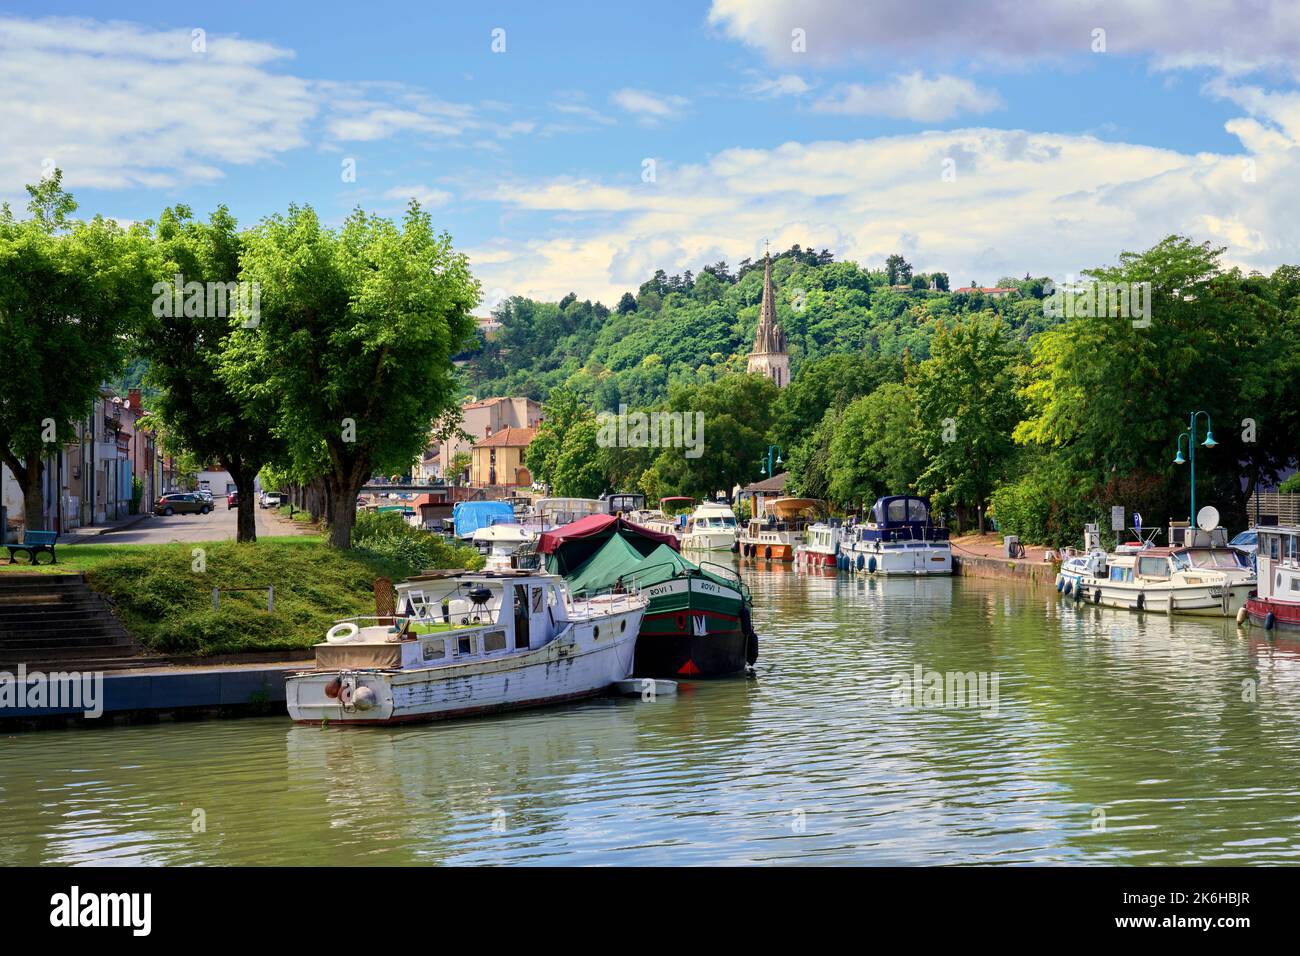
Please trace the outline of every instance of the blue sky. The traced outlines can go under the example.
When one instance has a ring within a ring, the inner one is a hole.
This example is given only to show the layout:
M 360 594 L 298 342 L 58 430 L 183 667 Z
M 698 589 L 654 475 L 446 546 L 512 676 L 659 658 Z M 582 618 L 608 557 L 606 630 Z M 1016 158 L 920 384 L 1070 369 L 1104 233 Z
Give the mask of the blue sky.
M 490 303 L 507 293 L 613 299 L 659 267 L 673 271 L 760 254 L 763 242 L 809 244 L 875 265 L 898 250 L 918 266 L 989 284 L 1005 273 L 1071 274 L 1178 231 L 1228 247 L 1226 259 L 1252 269 L 1300 261 L 1300 106 L 1293 67 L 1300 44 L 1300 5 L 1159 0 L 1015 3 L 718 0 L 646 4 L 240 3 L 37 4 L 0 5 L 0 197 L 21 204 L 24 184 L 57 163 L 86 212 L 143 220 L 176 201 L 205 213 L 224 202 L 245 224 L 299 201 L 336 223 L 355 205 L 395 215 L 414 194 L 471 256 Z M 504 52 L 493 52 L 493 30 L 504 30 Z M 340 175 L 355 160 L 355 183 Z

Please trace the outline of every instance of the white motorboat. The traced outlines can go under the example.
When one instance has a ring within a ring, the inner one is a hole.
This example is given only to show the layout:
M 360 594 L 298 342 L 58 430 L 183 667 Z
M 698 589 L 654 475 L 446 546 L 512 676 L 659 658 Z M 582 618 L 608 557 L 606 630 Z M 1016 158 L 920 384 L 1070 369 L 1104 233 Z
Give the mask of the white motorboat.
M 730 506 L 723 502 L 702 502 L 689 517 L 681 540 L 683 549 L 701 551 L 734 551 L 737 547 L 737 519 Z
M 295 722 L 381 724 L 452 717 L 560 702 L 595 695 L 630 676 L 646 600 L 634 587 L 575 600 L 560 577 L 541 572 L 430 573 L 399 584 L 396 615 L 387 619 L 351 619 L 338 622 L 316 648 L 315 668 L 291 674 L 286 681 L 287 710 Z
M 1154 547 L 1154 533 L 1144 534 L 1138 527 L 1138 540 L 1122 544 L 1111 554 L 1102 551 L 1096 525 L 1088 525 L 1085 530 L 1086 552 L 1065 557 L 1057 576 L 1057 590 L 1075 600 L 1112 607 L 1171 614 L 1188 614 L 1206 616 L 1236 616 L 1255 587 L 1256 579 L 1248 558 L 1228 545 L 1227 531 L 1217 526 L 1218 514 L 1213 508 L 1202 509 L 1203 528 L 1188 528 L 1185 523 L 1170 526 L 1170 539 L 1178 543 L 1172 547 Z
M 848 529 L 840 548 L 839 567 L 853 572 L 909 575 L 952 574 L 952 555 L 947 529 L 933 525 L 928 499 L 905 495 L 884 497 L 876 500 L 866 521 L 854 525 Z

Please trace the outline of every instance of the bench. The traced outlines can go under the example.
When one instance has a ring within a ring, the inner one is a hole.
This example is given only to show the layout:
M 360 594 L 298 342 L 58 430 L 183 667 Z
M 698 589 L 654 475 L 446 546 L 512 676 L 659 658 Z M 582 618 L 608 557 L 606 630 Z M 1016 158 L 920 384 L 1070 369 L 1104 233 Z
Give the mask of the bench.
M 9 564 L 15 563 L 16 553 L 26 551 L 32 564 L 37 563 L 37 557 L 42 551 L 47 552 L 51 555 L 52 563 L 58 563 L 54 548 L 59 532 L 51 531 L 25 531 L 22 543 L 10 543 L 3 545 L 9 550 Z

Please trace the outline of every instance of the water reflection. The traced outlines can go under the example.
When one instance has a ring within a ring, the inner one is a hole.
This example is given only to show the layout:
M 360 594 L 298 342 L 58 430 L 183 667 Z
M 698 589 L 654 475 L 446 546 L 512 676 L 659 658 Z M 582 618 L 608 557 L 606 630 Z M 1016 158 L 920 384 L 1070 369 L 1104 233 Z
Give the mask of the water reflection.
M 1297 857 L 1296 767 L 1300 764 L 1300 642 L 1271 639 L 1223 620 L 1145 616 L 1063 601 L 1053 590 L 1000 581 L 853 577 L 745 564 L 741 568 L 755 594 L 761 655 L 755 676 L 693 685 L 653 703 L 620 698 L 479 720 L 386 729 L 296 727 L 283 718 L 18 734 L 0 741 L 0 864 L 398 863 L 1103 863 L 1279 863 Z M 997 715 L 973 707 L 900 705 L 894 693 L 903 674 L 997 674 Z

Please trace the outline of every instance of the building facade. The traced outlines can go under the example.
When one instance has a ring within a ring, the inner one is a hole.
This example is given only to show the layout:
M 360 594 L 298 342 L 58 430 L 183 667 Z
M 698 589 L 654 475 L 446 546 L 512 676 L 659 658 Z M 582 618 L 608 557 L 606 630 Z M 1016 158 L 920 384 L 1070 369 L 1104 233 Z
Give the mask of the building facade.
M 765 271 L 759 320 L 753 347 L 748 357 L 747 368 L 750 373 L 762 374 L 770 379 L 779 387 L 785 387 L 790 382 L 790 366 L 786 340 L 783 332 L 776 321 L 774 290 L 772 280 L 771 254 L 765 256 Z
M 536 433 L 536 429 L 531 427 L 517 428 L 508 426 L 476 443 L 471 450 L 470 485 L 474 487 L 529 487 L 532 483 L 532 477 L 525 463 L 526 452 Z
M 463 422 L 461 427 L 473 440 L 473 445 L 456 436 L 435 446 L 437 475 L 449 481 L 457 476 L 449 474 L 453 459 L 458 453 L 471 452 L 471 448 L 504 429 L 535 429 L 542 420 L 542 405 L 535 400 L 519 397 L 496 397 L 466 403 L 462 407 Z

